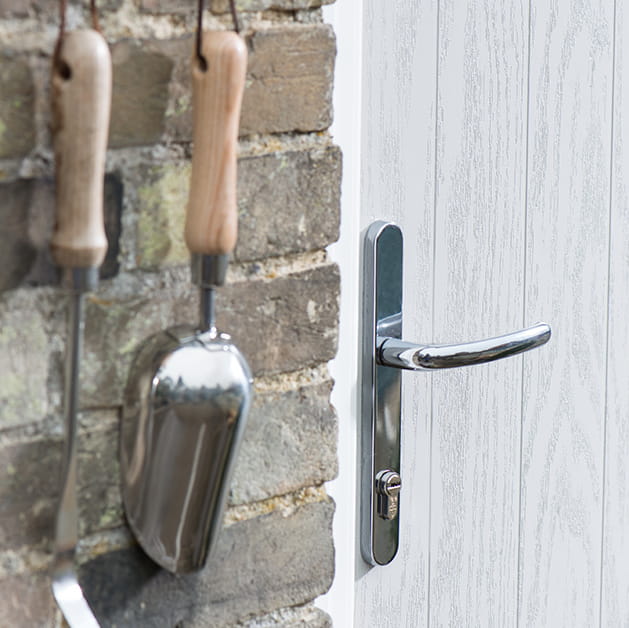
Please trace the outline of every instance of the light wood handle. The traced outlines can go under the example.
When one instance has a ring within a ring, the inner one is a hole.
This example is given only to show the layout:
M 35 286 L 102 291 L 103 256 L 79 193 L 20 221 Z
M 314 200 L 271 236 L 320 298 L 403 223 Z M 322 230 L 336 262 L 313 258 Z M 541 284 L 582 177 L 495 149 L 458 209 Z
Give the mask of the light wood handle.
M 110 51 L 104 38 L 95 30 L 81 30 L 65 33 L 60 53 L 60 61 L 67 70 L 67 74 L 54 67 L 52 81 L 53 137 L 56 171 L 56 224 L 51 243 L 52 254 L 58 265 L 68 268 L 83 268 L 100 265 L 105 257 L 107 246 L 103 215 L 103 194 L 105 163 L 111 103 L 112 72 Z
M 247 49 L 243 39 L 233 31 L 203 32 L 202 51 L 208 67 L 203 69 L 195 53 L 192 61 L 194 142 L 190 188 L 185 230 L 186 244 L 191 252 L 204 255 L 216 255 L 230 253 L 235 246 L 237 235 L 236 171 L 238 127 L 246 73 Z

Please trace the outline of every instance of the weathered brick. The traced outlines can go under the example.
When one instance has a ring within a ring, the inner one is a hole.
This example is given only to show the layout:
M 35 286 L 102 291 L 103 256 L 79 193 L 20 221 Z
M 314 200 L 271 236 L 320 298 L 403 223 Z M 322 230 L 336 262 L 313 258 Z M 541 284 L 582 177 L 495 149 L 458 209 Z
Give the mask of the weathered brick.
M 185 263 L 190 259 L 190 254 L 185 244 L 183 235 L 190 176 L 190 164 L 180 162 L 148 167 L 141 167 L 137 173 L 137 226 L 135 262 L 139 268 L 149 269 L 164 265 Z
M 329 401 L 331 381 L 313 386 L 302 387 L 294 391 L 270 393 L 255 396 L 231 488 L 231 502 L 237 504 L 265 499 L 274 495 L 284 494 L 312 484 L 319 484 L 336 476 L 336 450 L 337 430 L 335 413 Z
M 35 573 L 7 578 L 0 580 L 1 601 L 0 608 L 0 626 L 9 627 L 23 627 L 52 628 L 56 624 L 55 620 L 56 608 L 50 589 L 50 579 L 47 573 Z
M 250 58 L 248 73 L 250 80 L 246 89 L 241 120 L 241 135 L 292 131 L 317 131 L 325 129 L 331 124 L 332 116 L 331 100 L 335 53 L 335 41 L 332 29 L 326 25 L 296 25 L 277 27 L 254 33 L 249 43 L 254 52 Z
M 120 489 L 119 448 L 119 419 L 116 412 L 100 412 L 104 426 L 99 429 L 93 427 L 95 422 L 92 416 L 91 427 L 80 430 L 78 443 L 79 451 L 78 472 L 79 494 L 80 532 L 82 536 L 120 526 L 124 520 Z M 115 420 L 111 421 L 113 413 Z
M 240 126 L 240 136 L 263 133 L 274 133 L 296 131 L 318 131 L 326 129 L 331 124 L 332 108 L 331 98 L 335 53 L 335 40 L 331 27 L 324 25 L 308 25 L 292 24 L 273 27 L 253 33 L 248 39 L 250 53 Z M 167 129 L 175 140 L 189 141 L 192 136 L 189 59 L 192 48 L 191 37 L 185 48 L 185 62 L 178 60 L 171 91 L 176 101 L 169 109 Z
M 37 250 L 29 234 L 30 224 L 29 215 L 34 184 L 32 180 L 22 180 L 10 183 L 0 184 L 0 291 L 15 287 L 27 276 L 33 267 L 37 256 Z
M 187 0 L 140 0 L 140 8 L 142 12 L 157 14 L 187 13 L 191 15 L 195 12 L 195 7 Z
M 244 282 L 232 285 L 224 294 L 223 299 L 219 296 L 217 321 L 220 328 L 230 332 L 236 343 L 248 358 L 254 374 L 268 374 L 291 371 L 325 362 L 333 358 L 336 352 L 339 283 L 338 268 L 334 265 L 327 265 L 276 279 L 271 282 Z
M 34 101 L 34 83 L 31 71 L 27 62 L 24 58 L 0 52 L 0 158 L 13 158 L 25 156 L 34 146 L 35 142 Z
M 338 237 L 341 164 L 340 151 L 335 147 L 324 147 L 306 151 L 287 151 L 240 159 L 238 169 L 239 236 L 234 258 L 240 262 L 319 249 L 335 241 Z M 137 223 L 136 262 L 139 268 L 149 269 L 164 265 L 188 263 L 189 253 L 182 238 L 189 185 L 190 165 L 186 162 L 141 168 L 132 176 L 137 182 Z
M 331 532 L 333 505 L 330 501 L 306 504 L 289 517 L 276 513 L 234 524 L 223 530 L 217 544 L 216 554 L 201 572 L 174 576 L 156 566 L 137 549 L 119 551 L 106 554 L 83 565 L 80 571 L 80 578 L 84 591 L 103 627 L 116 625 L 120 628 L 131 626 L 154 627 L 184 625 L 191 628 L 211 625 L 217 628 L 230 625 L 239 620 L 280 607 L 304 603 L 327 590 L 333 578 L 334 560 Z
M 15 17 L 25 17 L 34 13 L 44 13 L 58 20 L 58 0 L 0 0 L 0 18 Z M 97 3 L 100 15 L 105 11 L 118 9 L 122 4 L 123 0 L 102 0 Z
M 28 3 L 23 0 L 0 0 L 0 18 L 14 17 L 23 17 L 28 15 Z
M 46 440 L 29 443 L 22 443 L 3 448 L 0 452 L 0 468 L 1 472 L 0 493 L 0 550 L 16 549 L 25 546 L 33 548 L 44 548 L 52 536 L 53 515 L 61 470 L 61 445 L 59 441 Z
M 254 281 L 231 284 L 219 289 L 217 297 L 217 325 L 232 334 L 234 341 L 248 359 L 254 374 L 286 372 L 326 362 L 335 355 L 339 280 L 337 266 L 328 265 L 268 281 Z M 176 285 L 159 280 L 150 287 L 133 284 L 130 296 L 120 297 L 116 283 L 104 285 L 98 296 L 89 300 L 86 315 L 85 357 L 81 374 L 83 406 L 101 407 L 120 405 L 130 362 L 143 337 L 177 323 L 196 324 L 198 313 L 197 289 L 186 281 Z
M 48 438 L 41 440 L 22 442 L 0 449 L 0 518 L 0 551 L 25 547 L 45 549 L 53 536 L 54 514 L 60 489 L 63 443 L 59 438 Z M 79 488 L 80 531 L 81 535 L 122 525 L 123 517 L 119 486 L 118 451 L 118 421 L 113 422 L 104 414 L 105 429 L 80 429 L 78 442 L 79 450 L 78 474 Z
M 332 622 L 330 617 L 323 611 L 311 605 L 300 607 L 295 607 L 280 609 L 269 614 L 237 624 L 243 628 L 302 628 L 306 626 L 309 628 L 332 628 Z
M 173 67 L 173 61 L 167 54 L 160 52 L 142 44 L 124 40 L 112 45 L 113 77 L 112 107 L 109 142 L 109 147 L 119 147 L 151 144 L 160 140 L 164 130 L 165 115 L 169 99 L 169 84 Z
M 22 285 L 54 285 L 59 283 L 60 274 L 50 255 L 50 240 L 54 224 L 54 184 L 52 180 L 40 180 L 28 179 L 0 184 L 0 292 Z M 107 175 L 104 185 L 104 207 L 105 227 L 109 248 L 100 272 L 101 278 L 111 278 L 117 274 L 122 203 L 122 185 L 115 175 Z
M 236 8 L 238 12 L 272 10 L 283 10 L 290 11 L 317 8 L 326 4 L 331 4 L 335 0 L 236 0 Z M 142 12 L 149 13 L 166 14 L 175 13 L 179 14 L 184 13 L 192 15 L 194 10 L 190 2 L 185 0 L 140 0 L 140 7 Z M 229 0 L 210 0 L 208 9 L 217 14 L 230 12 Z
M 258 11 L 271 9 L 274 10 L 284 10 L 291 11 L 296 10 L 317 8 L 323 5 L 333 3 L 335 0 L 236 0 L 235 4 L 238 11 Z M 229 0 L 210 0 L 210 9 L 215 13 L 225 13 L 229 11 Z
M 15 17 L 24 17 L 28 15 L 29 3 L 22 0 L 0 0 L 0 18 Z
M 289 151 L 242 159 L 239 164 L 238 202 L 239 208 L 239 236 L 234 258 L 240 261 L 244 261 L 319 249 L 337 240 L 339 227 L 340 203 L 341 155 L 336 146 L 306 151 Z
M 47 389 L 49 374 L 49 366 L 50 340 L 46 328 L 47 320 L 38 308 L 38 297 L 35 293 L 18 291 L 0 294 L 0 374 L 0 429 L 22 424 L 39 421 L 48 409 L 48 398 Z

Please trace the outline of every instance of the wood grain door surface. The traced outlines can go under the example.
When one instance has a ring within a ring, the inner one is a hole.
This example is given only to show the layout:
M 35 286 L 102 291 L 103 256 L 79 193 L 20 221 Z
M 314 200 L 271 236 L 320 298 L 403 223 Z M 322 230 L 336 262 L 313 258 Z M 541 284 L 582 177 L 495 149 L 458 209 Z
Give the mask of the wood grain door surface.
M 403 423 L 401 535 L 399 554 L 390 566 L 369 569 L 360 560 L 356 582 L 355 625 L 360 628 L 443 626 L 628 626 L 629 618 L 629 159 L 624 148 L 629 145 L 629 4 L 607 0 L 365 0 L 363 22 L 362 227 L 377 219 L 393 220 L 403 227 L 405 242 L 405 339 L 429 342 L 468 341 L 504 333 L 544 320 L 553 326 L 551 343 L 533 352 L 488 365 L 429 374 L 403 374 Z

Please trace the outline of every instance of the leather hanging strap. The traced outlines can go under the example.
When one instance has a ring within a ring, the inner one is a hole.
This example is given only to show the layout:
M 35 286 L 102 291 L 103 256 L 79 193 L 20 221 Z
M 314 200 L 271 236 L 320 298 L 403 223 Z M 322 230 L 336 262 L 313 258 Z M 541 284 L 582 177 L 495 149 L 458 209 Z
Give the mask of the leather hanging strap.
M 206 68 L 206 61 L 202 53 L 202 43 L 203 21 L 203 14 L 205 2 L 204 0 L 198 0 L 197 21 L 196 46 L 197 56 L 202 68 Z M 230 10 L 232 18 L 234 30 L 236 33 L 240 33 L 240 27 L 237 12 L 235 5 L 235 0 L 229 0 Z
M 59 32 L 53 55 L 53 67 L 63 75 L 67 73 L 68 69 L 63 63 L 60 58 L 61 49 L 66 27 L 66 20 L 67 0 L 59 0 Z M 92 25 L 93 29 L 99 32 L 101 31 L 99 22 L 98 13 L 96 5 L 96 0 L 90 0 L 90 9 Z

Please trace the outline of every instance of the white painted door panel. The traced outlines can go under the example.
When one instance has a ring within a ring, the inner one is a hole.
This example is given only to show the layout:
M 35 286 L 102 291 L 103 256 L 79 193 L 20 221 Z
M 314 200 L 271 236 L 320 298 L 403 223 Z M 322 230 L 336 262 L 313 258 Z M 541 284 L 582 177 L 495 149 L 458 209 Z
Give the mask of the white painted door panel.
M 520 617 L 522 625 L 568 626 L 596 626 L 599 620 L 602 528 L 603 450 L 605 411 L 608 293 L 608 268 L 614 3 L 587 0 L 578 2 L 534 3 L 530 21 L 529 138 L 525 312 L 552 320 L 554 337 L 548 348 L 524 363 L 523 386 L 520 563 Z
M 629 284 L 629 156 L 626 151 L 629 146 L 629 119 L 625 113 L 629 107 L 629 7 L 620 1 L 616 7 L 612 153 L 611 159 L 612 175 L 610 217 L 609 316 L 607 364 L 607 412 L 605 445 L 603 543 L 601 586 L 601 626 L 629 626 L 629 377 L 628 373 L 629 351 L 629 298 L 627 293 Z
M 525 210 L 526 55 L 528 3 L 521 0 L 467 2 L 442 0 L 439 8 L 437 100 L 434 293 L 433 300 L 434 329 L 431 340 L 438 342 L 467 341 L 513 331 L 536 320 L 523 320 L 523 241 Z M 518 530 L 519 450 L 521 395 L 521 357 L 486 365 L 432 374 L 432 407 L 430 625 L 448 626 L 481 625 L 512 626 L 516 615 Z
M 365 4 L 364 88 L 363 93 L 362 209 L 361 224 L 364 230 L 374 219 L 390 219 L 404 226 L 405 236 L 405 332 L 409 337 L 426 338 L 432 334 L 432 318 L 434 167 L 435 93 L 425 86 L 435 84 L 437 0 L 413 0 L 399 3 L 393 12 L 388 2 L 369 2 Z M 412 499 L 407 500 L 398 556 L 389 566 L 369 570 L 358 556 L 355 625 L 388 628 L 425 625 L 428 611 L 429 500 L 430 444 L 430 379 L 419 377 L 403 387 L 403 401 L 408 417 L 404 424 L 402 459 L 402 472 L 412 492 Z
M 355 628 L 418 628 L 426 626 L 629 626 L 629 154 L 629 5 L 615 0 L 356 0 L 362 11 L 362 92 L 356 95 L 362 126 L 360 160 L 353 162 L 360 175 L 360 228 L 377 219 L 392 220 L 403 228 L 405 247 L 404 339 L 431 342 L 465 341 L 501 334 L 544 320 L 554 328 L 549 345 L 530 353 L 487 365 L 434 373 L 403 374 L 402 480 L 400 550 L 390 566 L 367 568 L 355 542 L 354 623 Z

